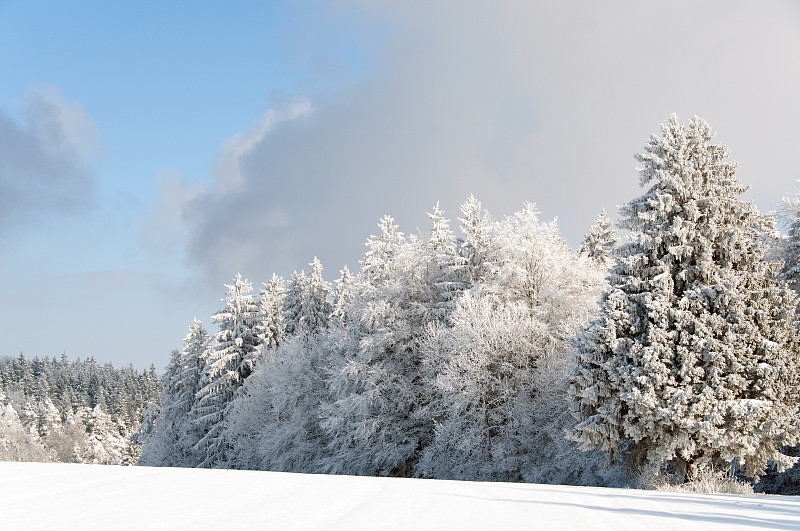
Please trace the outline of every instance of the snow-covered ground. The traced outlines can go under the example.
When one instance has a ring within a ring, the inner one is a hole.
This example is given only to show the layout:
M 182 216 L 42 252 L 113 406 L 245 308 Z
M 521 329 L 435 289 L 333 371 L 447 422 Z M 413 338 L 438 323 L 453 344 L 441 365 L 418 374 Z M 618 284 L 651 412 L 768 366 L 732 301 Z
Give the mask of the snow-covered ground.
M 25 463 L 0 463 L 0 529 L 98 529 L 121 528 L 152 529 L 250 528 L 269 529 L 650 529 L 785 529 L 800 529 L 800 498 L 780 496 L 705 495 L 629 490 L 541 485 L 291 474 L 269 472 Z

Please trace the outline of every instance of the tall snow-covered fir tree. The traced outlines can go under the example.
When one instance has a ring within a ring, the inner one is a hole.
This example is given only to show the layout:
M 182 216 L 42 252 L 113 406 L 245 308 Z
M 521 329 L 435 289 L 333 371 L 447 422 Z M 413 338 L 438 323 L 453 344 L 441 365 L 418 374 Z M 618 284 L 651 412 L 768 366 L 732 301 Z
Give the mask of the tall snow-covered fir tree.
M 250 283 L 237 274 L 232 285 L 226 285 L 228 291 L 223 301 L 226 305 L 211 318 L 220 328 L 206 352 L 204 358 L 205 369 L 201 381 L 202 387 L 198 393 L 197 423 L 204 428 L 203 438 L 197 443 L 197 449 L 205 455 L 200 467 L 217 467 L 225 465 L 225 454 L 228 444 L 225 437 L 225 420 L 226 412 L 236 392 L 253 370 L 260 341 L 258 334 L 259 316 L 259 308 L 258 303 L 252 293 L 253 289 Z
M 176 399 L 177 406 L 182 413 L 186 414 L 193 408 L 196 402 L 196 396 L 200 389 L 200 382 L 203 370 L 203 353 L 207 349 L 210 338 L 201 321 L 194 318 L 184 339 L 180 360 L 180 370 L 178 377 L 180 384 Z
M 166 369 L 162 377 L 162 389 L 160 406 L 153 431 L 149 435 L 149 442 L 143 449 L 138 464 L 149 466 L 181 466 L 182 462 L 179 441 L 182 431 L 180 425 L 185 413 L 181 411 L 178 406 L 179 396 L 183 388 L 180 376 L 182 370 L 181 357 L 181 351 L 174 349 L 171 353 Z
M 310 264 L 312 269 L 307 275 L 304 270 L 299 273 L 295 271 L 290 277 L 283 303 L 284 312 L 283 319 L 286 333 L 295 335 L 318 331 L 326 327 L 332 311 L 331 303 L 328 299 L 331 291 L 330 283 L 324 280 L 322 276 L 323 267 L 317 257 Z
M 461 224 L 461 229 L 464 237 L 460 244 L 459 252 L 463 260 L 462 276 L 468 286 L 476 282 L 481 282 L 486 278 L 488 267 L 492 260 L 492 245 L 491 241 L 492 219 L 488 212 L 483 209 L 481 203 L 471 194 L 466 201 L 460 208 L 463 218 L 458 218 Z
M 175 411 L 180 421 L 176 427 L 179 431 L 178 442 L 180 462 L 172 466 L 195 466 L 200 462 L 194 449 L 204 433 L 196 421 L 199 403 L 197 397 L 200 390 L 202 377 L 205 366 L 204 352 L 208 349 L 210 338 L 208 333 L 198 319 L 194 318 L 189 328 L 189 332 L 184 338 L 180 361 L 181 368 L 178 378 L 180 382 L 175 402 Z
M 783 253 L 784 263 L 781 272 L 782 278 L 796 291 L 800 291 L 800 194 L 795 193 L 782 199 L 779 209 L 779 219 L 785 227 L 787 231 L 785 246 Z
M 340 277 L 336 280 L 333 294 L 333 298 L 331 320 L 333 324 L 343 326 L 347 324 L 348 320 L 348 307 L 351 303 L 355 295 L 356 287 L 356 278 L 350 271 L 346 265 L 340 272 Z
M 612 257 L 611 254 L 614 248 L 617 244 L 617 236 L 612 227 L 612 221 L 606 214 L 605 208 L 601 213 L 590 228 L 589 232 L 582 243 L 579 252 L 603 264 L 609 263 Z
M 303 310 L 302 308 L 307 288 L 308 279 L 304 271 L 298 273 L 295 269 L 291 275 L 286 285 L 285 293 L 282 304 L 283 311 L 282 316 L 284 331 L 287 335 L 292 335 L 299 331 L 299 325 Z
M 390 278 L 394 258 L 400 246 L 405 240 L 403 233 L 398 231 L 398 225 L 394 225 L 394 219 L 387 214 L 379 220 L 378 225 L 382 234 L 370 236 L 366 244 L 368 250 L 361 262 L 361 271 L 365 278 L 373 284 L 377 284 Z
M 274 348 L 279 345 L 284 331 L 283 315 L 283 301 L 285 294 L 285 288 L 283 278 L 273 274 L 272 278 L 268 283 L 264 283 L 264 289 L 260 291 L 259 309 L 261 322 L 259 326 L 259 332 L 261 336 L 262 344 L 262 348 Z
M 329 282 L 325 281 L 322 275 L 323 271 L 323 266 L 316 256 L 310 264 L 311 270 L 308 276 L 307 288 L 303 300 L 302 315 L 300 321 L 301 327 L 309 332 L 316 333 L 327 327 L 333 309 L 329 298 L 331 294 L 331 286 Z
M 762 474 L 769 459 L 781 469 L 795 462 L 780 451 L 799 442 L 798 400 L 800 377 L 795 294 L 778 280 L 780 265 L 764 258 L 764 236 L 773 231 L 770 218 L 761 215 L 753 205 L 739 199 L 746 189 L 739 183 L 726 146 L 712 143 L 714 136 L 707 122 L 695 117 L 685 128 L 673 114 L 662 126 L 662 136 L 653 135 L 637 159 L 642 165 L 639 183 L 649 191 L 621 207 L 621 227 L 631 231 L 631 240 L 620 247 L 617 260 L 611 271 L 611 286 L 602 298 L 602 313 L 577 341 L 578 362 L 570 389 L 580 419 L 571 435 L 587 449 L 601 447 L 614 457 L 624 449 L 631 463 L 656 467 L 669 462 L 682 477 L 691 479 L 698 467 L 737 465 L 753 477 Z
M 431 232 L 426 243 L 427 255 L 426 259 L 427 265 L 425 283 L 429 285 L 434 306 L 443 318 L 450 314 L 454 308 L 456 300 L 467 284 L 463 278 L 464 259 L 456 253 L 456 242 L 452 231 L 449 226 L 449 220 L 444 215 L 437 202 L 432 212 L 427 213 L 432 223 Z

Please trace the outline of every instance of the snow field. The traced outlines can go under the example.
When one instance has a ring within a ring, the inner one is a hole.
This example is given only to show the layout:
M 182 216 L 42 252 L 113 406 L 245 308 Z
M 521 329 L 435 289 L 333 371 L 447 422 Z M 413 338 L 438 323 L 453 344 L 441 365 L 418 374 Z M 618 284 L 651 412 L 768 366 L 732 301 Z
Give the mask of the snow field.
M 27 463 L 0 463 L 0 512 L 3 529 L 457 529 L 681 529 L 800 529 L 800 499 L 783 496 L 749 496 L 693 494 L 617 489 L 505 483 L 489 483 L 222 470 Z

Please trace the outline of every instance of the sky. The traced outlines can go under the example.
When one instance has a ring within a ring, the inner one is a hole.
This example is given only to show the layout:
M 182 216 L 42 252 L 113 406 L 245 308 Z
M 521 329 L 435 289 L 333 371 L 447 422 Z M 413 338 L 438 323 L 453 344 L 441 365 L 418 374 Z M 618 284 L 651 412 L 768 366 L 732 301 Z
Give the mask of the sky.
M 695 114 L 707 120 L 739 164 L 738 178 L 751 188 L 746 197 L 764 211 L 776 209 L 781 197 L 800 189 L 796 155 L 800 139 L 800 3 L 791 1 L 549 1 L 410 1 L 250 2 L 0 1 L 0 355 L 94 357 L 100 362 L 162 369 L 196 316 L 212 331 L 211 317 L 237 271 L 258 288 L 275 273 L 286 276 L 320 257 L 328 280 L 335 280 L 344 264 L 355 270 L 379 218 L 390 213 L 406 234 L 423 234 L 430 229 L 426 214 L 438 201 L 456 229 L 459 205 L 473 193 L 496 219 L 516 212 L 528 201 L 536 204 L 544 219 L 556 218 L 565 238 L 576 248 L 603 207 L 615 218 L 616 207 L 641 194 L 634 157 L 672 112 L 686 123 Z

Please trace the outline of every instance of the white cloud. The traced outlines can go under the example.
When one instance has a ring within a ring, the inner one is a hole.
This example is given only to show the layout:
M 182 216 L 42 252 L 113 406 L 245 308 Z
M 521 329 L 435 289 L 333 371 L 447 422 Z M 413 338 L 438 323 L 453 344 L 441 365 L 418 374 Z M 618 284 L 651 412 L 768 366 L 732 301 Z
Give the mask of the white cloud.
M 264 141 L 269 133 L 280 124 L 308 116 L 312 111 L 311 103 L 306 99 L 301 98 L 290 102 L 281 108 L 268 110 L 256 120 L 250 130 L 244 133 L 238 133 L 223 141 L 221 150 L 216 159 L 213 171 L 215 189 L 217 193 L 227 193 L 238 189 L 246 182 L 240 166 L 242 158 L 246 157 L 259 143 Z

